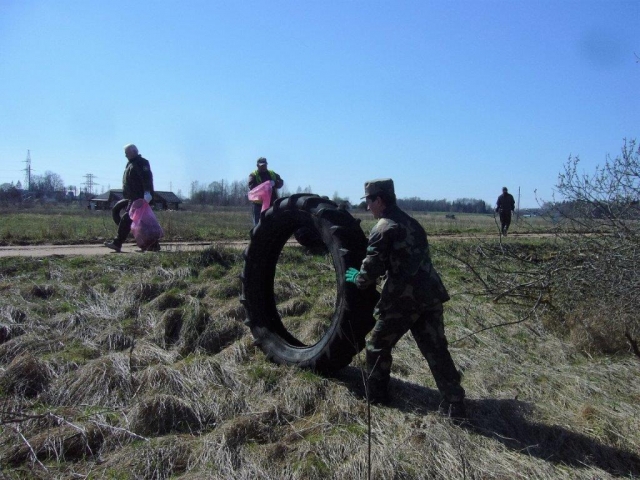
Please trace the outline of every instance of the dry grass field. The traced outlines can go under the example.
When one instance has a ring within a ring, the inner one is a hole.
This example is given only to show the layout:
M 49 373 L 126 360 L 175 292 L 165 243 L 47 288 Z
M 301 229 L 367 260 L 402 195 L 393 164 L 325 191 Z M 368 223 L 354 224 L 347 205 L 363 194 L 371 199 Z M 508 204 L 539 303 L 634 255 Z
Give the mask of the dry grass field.
M 201 252 L 168 252 L 96 257 L 0 258 L 0 479 L 345 479 L 550 479 L 640 478 L 640 387 L 637 358 L 632 355 L 589 355 L 548 330 L 538 317 L 506 326 L 518 315 L 507 306 L 469 295 L 471 278 L 464 265 L 443 253 L 451 240 L 438 239 L 433 242 L 434 259 L 453 298 L 444 308 L 447 334 L 468 395 L 468 420 L 459 425 L 437 414 L 439 395 L 427 366 L 410 335 L 404 337 L 394 352 L 391 405 L 369 407 L 364 398 L 361 357 L 332 377 L 270 363 L 254 345 L 240 305 L 242 253 L 215 247 Z M 287 246 L 278 264 L 275 286 L 279 310 L 287 326 L 303 338 L 314 338 L 308 327 L 328 316 L 335 293 L 330 258 Z M 314 275 L 300 275 L 302 268 Z
M 110 212 L 105 210 L 91 211 L 79 205 L 71 207 L 55 206 L 15 210 L 0 207 L 0 245 L 56 244 L 99 243 L 114 236 L 116 231 Z M 163 211 L 155 212 L 164 230 L 164 241 L 202 241 L 246 239 L 252 224 L 249 207 L 195 207 L 191 210 Z M 445 213 L 415 213 L 430 235 L 483 234 L 498 234 L 499 228 L 493 215 L 457 214 L 455 219 L 448 219 Z M 512 228 L 513 234 L 549 231 L 549 226 L 541 218 L 521 218 Z M 353 209 L 352 214 L 361 220 L 363 229 L 367 233 L 374 224 L 371 214 L 363 210 Z

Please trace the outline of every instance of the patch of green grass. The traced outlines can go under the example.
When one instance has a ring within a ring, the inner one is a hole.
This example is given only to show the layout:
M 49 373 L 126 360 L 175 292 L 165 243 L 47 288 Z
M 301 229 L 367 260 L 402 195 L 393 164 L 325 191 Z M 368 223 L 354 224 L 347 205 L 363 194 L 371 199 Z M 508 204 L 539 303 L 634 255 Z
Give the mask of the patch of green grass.
M 327 478 L 331 472 L 326 462 L 317 455 L 313 453 L 308 453 L 302 458 L 292 464 L 293 470 L 302 478 Z
M 249 366 L 246 373 L 249 379 L 256 382 L 263 382 L 265 386 L 265 389 L 270 390 L 277 385 L 280 377 L 280 373 L 277 367 L 271 364 L 267 364 L 263 362 L 256 363 Z

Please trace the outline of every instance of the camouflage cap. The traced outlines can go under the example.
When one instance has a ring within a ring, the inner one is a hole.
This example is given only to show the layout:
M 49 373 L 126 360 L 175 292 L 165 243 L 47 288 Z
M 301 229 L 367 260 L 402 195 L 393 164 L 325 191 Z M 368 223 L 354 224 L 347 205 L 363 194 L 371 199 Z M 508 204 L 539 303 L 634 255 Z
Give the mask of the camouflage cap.
M 267 163 L 267 159 L 264 157 L 259 157 L 257 161 L 257 165 L 266 165 Z
M 365 182 L 364 186 L 365 190 L 365 196 L 360 198 L 365 198 L 371 195 L 378 195 L 384 193 L 391 196 L 395 195 L 394 188 L 394 184 L 392 179 L 388 178 L 389 179 L 378 179 L 372 180 Z

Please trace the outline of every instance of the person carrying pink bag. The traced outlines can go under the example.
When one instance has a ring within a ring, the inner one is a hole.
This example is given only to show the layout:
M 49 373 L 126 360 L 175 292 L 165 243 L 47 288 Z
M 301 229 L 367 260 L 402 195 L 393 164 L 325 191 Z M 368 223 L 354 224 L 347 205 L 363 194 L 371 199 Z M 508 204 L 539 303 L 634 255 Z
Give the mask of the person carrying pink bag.
M 250 190 L 249 194 L 249 198 L 253 203 L 252 207 L 253 225 L 257 225 L 260 219 L 261 212 L 267 209 L 278 197 L 277 190 L 282 188 L 284 182 L 280 176 L 275 172 L 267 167 L 267 160 L 264 156 L 257 159 L 257 169 L 249 174 L 248 185 Z M 270 195 L 265 194 L 267 189 L 270 189 Z M 266 205 L 265 198 L 269 199 L 269 203 Z M 260 185 L 262 187 L 257 189 Z M 269 185 L 264 185 L 266 183 Z
M 149 161 L 141 156 L 135 144 L 129 144 L 124 147 L 124 151 L 127 162 L 123 176 L 123 198 L 128 200 L 124 214 L 119 221 L 117 235 L 113 240 L 104 242 L 104 246 L 120 253 L 123 244 L 126 240 L 131 230 L 132 225 L 131 210 L 132 204 L 137 200 L 142 200 L 148 204 L 153 201 L 153 195 L 154 191 L 153 182 L 153 177 Z M 160 251 L 160 246 L 156 239 L 155 243 L 145 244 L 144 251 Z

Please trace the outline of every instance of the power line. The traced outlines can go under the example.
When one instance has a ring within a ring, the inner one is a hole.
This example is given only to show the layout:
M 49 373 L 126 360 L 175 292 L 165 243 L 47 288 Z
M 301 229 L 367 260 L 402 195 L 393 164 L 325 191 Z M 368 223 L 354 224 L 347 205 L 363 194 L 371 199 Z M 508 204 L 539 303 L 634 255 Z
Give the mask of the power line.
M 93 193 L 93 187 L 99 185 L 99 184 L 94 182 L 94 178 L 99 178 L 90 173 L 83 176 L 86 180 L 82 185 L 86 186 L 85 187 L 85 192 L 92 195 Z
M 27 157 L 25 161 L 27 165 L 25 169 L 24 168 L 25 174 L 25 182 L 27 186 L 26 190 L 28 191 L 30 190 L 31 182 L 31 163 L 30 150 L 27 150 Z

